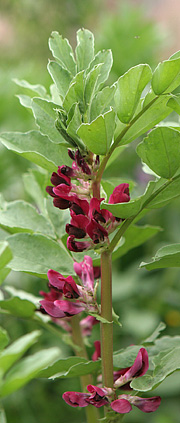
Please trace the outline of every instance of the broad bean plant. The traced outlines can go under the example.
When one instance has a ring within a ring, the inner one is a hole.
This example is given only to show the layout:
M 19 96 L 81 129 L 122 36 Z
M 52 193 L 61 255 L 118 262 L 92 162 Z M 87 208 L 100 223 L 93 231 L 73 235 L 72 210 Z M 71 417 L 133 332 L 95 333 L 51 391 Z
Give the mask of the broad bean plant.
M 111 86 L 105 85 L 110 73 L 113 60 L 111 50 L 94 52 L 94 36 L 89 30 L 81 29 L 77 33 L 77 45 L 74 52 L 67 39 L 63 39 L 57 32 L 53 32 L 49 41 L 49 46 L 54 59 L 49 61 L 48 68 L 52 81 L 49 92 L 41 85 L 32 85 L 25 81 L 16 81 L 18 85 L 37 95 L 33 98 L 28 95 L 19 95 L 20 104 L 32 111 L 38 128 L 25 133 L 15 132 L 1 134 L 1 143 L 34 164 L 23 177 L 25 188 L 36 206 L 22 200 L 7 202 L 1 197 L 0 224 L 6 236 L 0 245 L 1 263 L 0 278 L 2 282 L 11 270 L 29 273 L 45 280 L 45 289 L 38 298 L 31 294 L 5 284 L 0 302 L 1 312 L 29 319 L 51 331 L 64 342 L 71 345 L 75 355 L 61 359 L 59 347 L 44 349 L 23 358 L 23 354 L 38 340 L 41 332 L 36 330 L 23 336 L 8 346 L 8 334 L 1 328 L 0 378 L 0 397 L 8 395 L 20 388 L 35 377 L 43 378 L 80 377 L 82 392 L 67 391 L 63 395 L 63 400 L 71 407 L 84 407 L 87 423 L 104 422 L 119 422 L 137 406 L 143 413 L 155 412 L 160 405 L 162 398 L 151 393 L 167 376 L 180 368 L 180 336 L 158 338 L 166 324 L 160 323 L 153 333 L 139 345 L 131 345 L 113 352 L 113 324 L 118 325 L 121 333 L 121 325 L 112 305 L 112 261 L 121 257 L 132 248 L 141 244 L 158 232 L 158 227 L 137 224 L 146 214 L 169 203 L 180 194 L 180 127 L 172 121 L 164 120 L 173 112 L 180 115 L 180 95 L 172 93 L 180 84 L 180 51 L 158 65 L 153 72 L 148 64 L 140 64 L 130 69 Z M 121 164 L 121 152 L 135 140 L 137 145 L 136 152 L 148 172 L 153 175 L 143 194 L 137 197 L 132 194 L 134 185 L 121 177 L 118 183 L 104 178 L 104 171 L 118 160 Z M 139 268 L 154 269 L 180 266 L 180 244 L 161 247 L 150 262 L 141 264 Z M 94 343 L 93 357 L 88 356 L 87 337 L 90 342 L 93 325 L 100 325 L 99 338 Z

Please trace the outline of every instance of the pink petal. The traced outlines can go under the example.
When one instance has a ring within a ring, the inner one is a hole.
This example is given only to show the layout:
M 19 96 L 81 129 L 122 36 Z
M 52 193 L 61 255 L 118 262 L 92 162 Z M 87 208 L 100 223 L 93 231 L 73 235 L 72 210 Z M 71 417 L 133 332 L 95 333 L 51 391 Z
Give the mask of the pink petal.
M 127 413 L 129 413 L 132 409 L 132 407 L 128 400 L 124 399 L 118 399 L 110 403 L 112 409 L 118 413 L 122 414 Z

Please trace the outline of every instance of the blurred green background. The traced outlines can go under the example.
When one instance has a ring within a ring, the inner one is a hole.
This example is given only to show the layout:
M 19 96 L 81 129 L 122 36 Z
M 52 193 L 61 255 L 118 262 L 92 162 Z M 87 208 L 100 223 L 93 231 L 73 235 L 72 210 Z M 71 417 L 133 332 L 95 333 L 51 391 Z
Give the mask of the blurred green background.
M 164 16 L 164 26 L 154 10 L 164 11 L 166 4 L 169 6 L 171 2 L 135 1 L 71 0 L 1 0 L 0 13 L 0 55 L 1 59 L 0 78 L 0 131 L 26 131 L 35 128 L 34 118 L 29 110 L 22 108 L 16 96 L 24 91 L 13 82 L 13 78 L 25 79 L 34 84 L 39 83 L 45 85 L 48 91 L 51 80 L 46 69 L 48 60 L 51 56 L 48 47 L 48 38 L 54 29 L 70 40 L 71 44 L 75 46 L 75 34 L 78 28 L 83 27 L 90 29 L 95 35 L 96 50 L 111 48 L 113 53 L 114 63 L 109 83 L 112 83 L 132 66 L 142 63 L 148 63 L 153 69 L 159 61 L 175 51 L 176 29 L 168 27 Z M 174 335 L 179 333 L 180 325 L 180 273 L 178 269 L 169 269 L 150 272 L 138 269 L 139 263 L 150 257 L 164 244 L 179 242 L 180 238 L 179 216 L 180 199 L 160 210 L 153 210 L 143 222 L 159 226 L 165 229 L 141 247 L 136 248 L 114 263 L 113 268 L 114 273 L 113 280 L 114 310 L 120 315 L 120 320 L 123 324 L 122 329 L 115 328 L 114 350 L 139 342 L 153 331 L 161 320 L 167 324 L 165 334 Z M 78 380 L 43 381 L 35 380 L 16 393 L 3 400 L 8 423 L 46 423 L 53 422 L 64 423 L 67 418 L 73 423 L 85 421 L 84 412 L 68 407 L 60 398 L 65 390 L 80 390 Z M 180 423 L 179 403 L 180 387 L 179 372 L 167 379 L 153 394 L 162 395 L 162 405 L 156 413 L 145 415 L 137 409 L 124 418 L 124 422 L 173 423 Z M 30 166 L 29 162 L 0 146 L 0 189 L 6 200 L 23 199 L 31 201 L 24 189 L 22 175 Z M 147 182 L 147 176 L 142 172 L 140 161 L 135 152 L 135 146 L 131 145 L 122 155 L 120 165 L 114 166 L 112 175 L 133 179 L 136 183 L 137 194 L 142 192 Z M 45 289 L 46 282 L 30 276 L 11 272 L 7 279 L 8 283 L 38 295 L 40 289 Z M 36 324 L 9 316 L 1 316 L 1 325 L 6 328 L 12 340 L 23 334 L 36 328 Z M 43 346 L 59 345 L 59 341 L 51 334 L 44 332 L 41 341 Z M 62 349 L 62 358 L 73 353 L 68 346 L 60 345 Z M 99 328 L 93 327 L 93 340 L 99 339 Z M 4 239 L 4 232 L 0 230 L 0 239 Z M 90 357 L 94 348 L 89 346 Z M 108 169 L 105 174 L 108 178 Z

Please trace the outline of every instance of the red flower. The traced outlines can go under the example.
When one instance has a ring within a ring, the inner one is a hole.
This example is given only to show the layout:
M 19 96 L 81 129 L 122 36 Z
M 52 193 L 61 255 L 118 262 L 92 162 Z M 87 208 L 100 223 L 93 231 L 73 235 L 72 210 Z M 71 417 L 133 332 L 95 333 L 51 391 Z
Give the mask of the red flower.
M 92 360 L 94 361 L 99 360 L 97 359 L 101 357 L 101 344 L 99 340 L 95 341 L 94 342 L 95 350 L 92 356 Z
M 115 381 L 114 386 L 117 388 L 123 386 L 133 379 L 144 375 L 147 371 L 149 367 L 148 356 L 148 354 L 145 348 L 141 348 L 138 353 L 134 363 L 131 367 L 124 369 L 124 371 L 123 375 L 122 372 L 123 370 L 119 371 L 121 372 L 121 376 Z
M 129 190 L 129 184 L 125 183 L 123 183 L 115 187 L 115 188 L 109 198 L 109 203 L 112 204 L 120 203 L 124 202 L 128 202 L 130 201 Z

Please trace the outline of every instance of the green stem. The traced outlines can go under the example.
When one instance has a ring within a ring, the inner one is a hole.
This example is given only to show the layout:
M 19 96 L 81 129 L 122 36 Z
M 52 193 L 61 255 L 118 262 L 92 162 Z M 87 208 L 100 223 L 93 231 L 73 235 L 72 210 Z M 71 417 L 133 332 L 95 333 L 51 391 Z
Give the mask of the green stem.
M 157 95 L 153 100 L 146 105 L 131 121 L 130 123 L 125 126 L 125 127 L 117 137 L 111 147 L 107 154 L 103 159 L 100 166 L 96 176 L 96 181 L 99 182 L 100 182 L 107 163 L 113 152 L 118 145 L 119 147 L 120 142 L 123 138 L 126 133 L 141 116 L 150 108 L 159 97 Z
M 101 323 L 101 346 L 102 368 L 103 384 L 107 387 L 113 388 L 113 334 L 112 311 L 112 273 L 111 256 L 111 252 L 107 250 L 101 254 L 101 317 L 109 321 L 111 323 Z
M 72 339 L 75 344 L 79 347 L 75 352 L 76 356 L 83 357 L 87 359 L 88 359 L 87 352 L 83 341 L 81 329 L 80 324 L 80 319 L 79 315 L 76 315 L 71 318 L 72 334 Z M 98 421 L 98 410 L 93 406 L 90 405 L 85 408 L 87 423 L 97 423 Z M 92 384 L 92 379 L 91 375 L 85 375 L 80 377 L 81 384 L 83 391 L 85 391 L 87 387 L 87 385 Z

